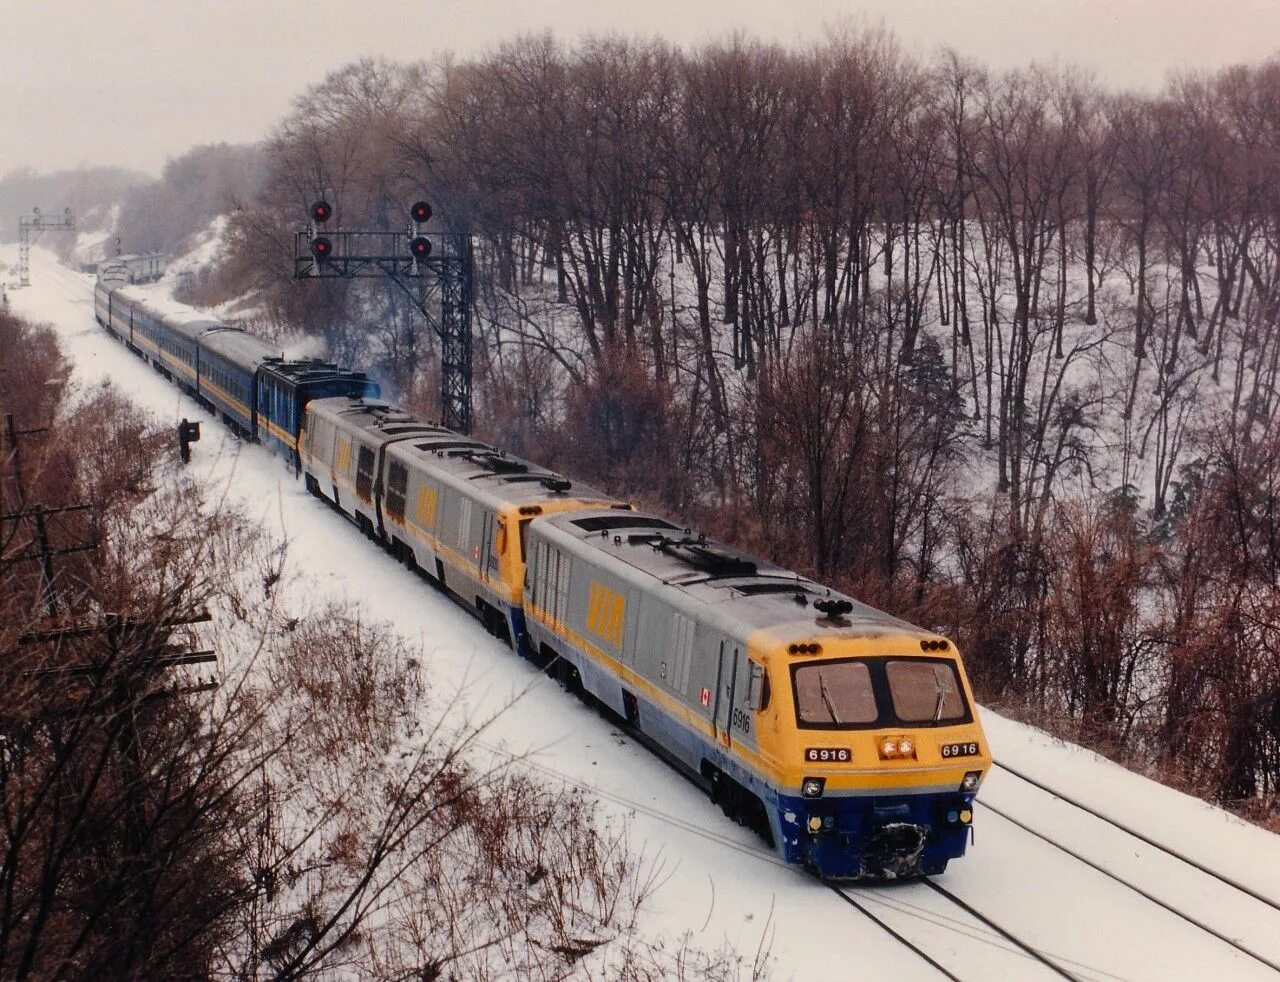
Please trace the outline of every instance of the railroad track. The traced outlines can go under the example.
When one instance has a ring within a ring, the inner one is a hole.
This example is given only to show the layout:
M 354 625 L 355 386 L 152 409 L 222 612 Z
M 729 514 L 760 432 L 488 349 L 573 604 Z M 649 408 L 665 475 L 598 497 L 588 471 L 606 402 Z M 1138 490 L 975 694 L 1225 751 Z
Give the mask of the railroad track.
M 837 884 L 826 884 L 841 900 L 861 913 L 913 954 L 945 978 L 958 982 L 963 982 L 964 978 L 938 960 L 926 947 L 889 923 L 885 917 L 876 913 L 873 907 L 881 907 L 907 917 L 1023 957 L 1041 966 L 1053 976 L 1075 981 L 1122 978 L 1100 968 L 1083 963 L 1062 954 L 1050 952 L 1030 942 L 933 879 L 921 878 L 914 883 L 944 898 L 959 912 L 979 925 L 976 929 L 961 917 L 951 917 L 902 901 L 878 887 L 853 887 Z
M 1162 899 L 1149 890 L 1058 841 L 1050 835 L 1031 826 L 990 801 L 989 794 L 977 802 L 981 807 L 1110 879 L 1280 975 L 1280 962 L 1257 952 L 1196 916 Z M 1240 893 L 1280 913 L 1280 906 L 1277 902 L 1230 877 L 1199 862 L 1078 800 L 1035 779 L 1019 770 L 996 761 L 995 767 L 1079 810 Z
M 1138 831 L 1127 824 L 1109 816 L 1060 790 L 1056 789 L 1037 780 L 1020 770 L 997 760 L 993 762 L 995 768 L 1010 774 L 1020 780 L 1076 808 L 1148 845 L 1231 888 L 1279 912 L 1280 902 L 1253 889 L 1233 878 L 1184 855 L 1176 850 Z

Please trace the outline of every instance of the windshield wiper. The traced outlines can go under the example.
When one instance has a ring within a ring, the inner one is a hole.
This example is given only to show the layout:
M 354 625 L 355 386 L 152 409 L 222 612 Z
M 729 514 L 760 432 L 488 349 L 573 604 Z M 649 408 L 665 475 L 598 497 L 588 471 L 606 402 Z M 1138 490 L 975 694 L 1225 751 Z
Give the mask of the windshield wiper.
M 937 694 L 937 698 L 932 722 L 935 724 L 940 721 L 946 698 L 951 693 L 950 680 L 942 677 L 940 668 L 935 667 L 935 689 Z
M 821 697 L 832 719 L 838 725 L 843 725 L 835 709 L 826 686 L 824 677 L 819 669 L 818 676 Z

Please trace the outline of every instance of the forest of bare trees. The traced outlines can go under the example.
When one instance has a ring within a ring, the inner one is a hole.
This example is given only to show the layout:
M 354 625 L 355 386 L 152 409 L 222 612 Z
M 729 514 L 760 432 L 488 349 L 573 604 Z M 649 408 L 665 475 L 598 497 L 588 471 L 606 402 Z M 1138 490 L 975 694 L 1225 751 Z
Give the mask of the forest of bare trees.
M 883 32 L 844 33 L 801 51 L 735 38 L 691 52 L 658 42 L 590 38 L 570 48 L 549 37 L 526 37 L 478 58 L 409 66 L 361 61 L 339 70 L 301 97 L 267 143 L 268 175 L 257 198 L 230 218 L 225 255 L 189 294 L 199 301 L 248 294 L 265 324 L 323 335 L 335 356 L 372 366 L 396 393 L 430 411 L 436 384 L 433 336 L 403 297 L 382 286 L 300 284 L 291 279 L 292 234 L 319 190 L 335 203 L 339 225 L 400 227 L 405 204 L 427 188 L 442 226 L 473 233 L 477 246 L 477 417 L 489 437 L 765 553 L 958 638 L 985 699 L 1205 795 L 1272 821 L 1280 775 L 1280 194 L 1280 62 L 1172 78 L 1160 94 L 1111 93 L 1080 72 L 1034 67 L 998 74 L 948 52 L 921 63 Z

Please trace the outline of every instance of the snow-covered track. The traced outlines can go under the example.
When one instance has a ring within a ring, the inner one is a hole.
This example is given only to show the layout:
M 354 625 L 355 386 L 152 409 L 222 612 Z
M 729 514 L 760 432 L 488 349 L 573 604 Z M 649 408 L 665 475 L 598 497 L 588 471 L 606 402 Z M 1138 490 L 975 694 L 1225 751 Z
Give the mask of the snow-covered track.
M 925 950 L 874 913 L 865 905 L 837 884 L 827 884 L 830 889 L 842 900 L 854 908 L 902 945 L 952 982 L 963 982 L 960 978 L 937 961 Z
M 970 904 L 946 888 L 941 886 L 930 878 L 922 878 L 921 882 L 951 902 L 970 916 L 1001 936 L 1021 951 L 1060 977 L 1075 982 L 1079 978 L 1064 969 L 1040 950 L 1012 933 L 993 919 L 979 911 Z
M 999 938 L 1007 942 L 1011 950 L 1033 960 L 1058 977 L 1077 982 L 1086 977 L 1073 974 L 1042 950 L 1016 934 L 951 891 L 929 878 L 921 878 L 913 882 L 928 887 L 985 929 L 993 943 Z M 947 979 L 960 982 L 961 978 L 941 963 L 923 947 L 892 926 L 851 893 L 851 888 L 833 884 L 827 884 L 834 893 Z M 884 897 L 877 896 L 875 900 L 884 903 Z
M 1280 903 L 1231 877 L 1200 862 L 1171 847 L 1153 839 L 1129 825 L 1102 812 L 1058 789 L 1043 783 L 1020 770 L 997 759 L 993 761 L 995 768 L 1010 774 L 1029 785 L 1056 798 L 1125 833 L 1145 844 L 1165 854 L 1275 910 L 1280 913 Z
M 1162 899 L 1149 890 L 1047 834 L 1014 817 L 1007 811 L 992 803 L 989 793 L 977 802 L 981 807 L 1119 884 L 1275 972 L 1280 975 L 1280 963 L 1257 952 L 1196 916 Z M 1273 901 L 1231 878 L 1212 870 L 1169 847 L 1157 842 L 1128 826 L 1101 813 L 1082 802 L 1067 796 L 997 760 L 994 765 L 1042 791 L 1054 796 L 1124 833 L 1254 899 L 1279 910 Z M 941 890 L 936 884 L 929 882 L 934 889 Z
M 982 807 L 1022 830 L 1125 887 L 1152 903 L 1162 908 L 1276 972 L 1280 974 L 1280 965 L 1244 945 L 1189 913 L 1159 898 L 1152 893 L 1077 851 L 1066 846 L 1044 833 L 1013 817 L 987 800 L 978 802 Z M 943 889 L 930 881 L 929 885 L 938 890 Z M 1168 854 L 1183 858 L 1175 853 Z

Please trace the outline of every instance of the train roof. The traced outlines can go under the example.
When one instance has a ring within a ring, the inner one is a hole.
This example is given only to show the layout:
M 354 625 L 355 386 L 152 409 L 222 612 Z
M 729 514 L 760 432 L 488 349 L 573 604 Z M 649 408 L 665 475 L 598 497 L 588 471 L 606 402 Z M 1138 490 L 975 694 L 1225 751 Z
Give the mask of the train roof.
M 343 368 L 335 364 L 316 359 L 292 359 L 276 356 L 265 360 L 264 368 L 296 385 L 342 378 L 367 380 L 369 376 L 364 372 Z
M 889 633 L 933 634 L 925 630 L 822 585 L 799 574 L 683 528 L 659 516 L 640 512 L 624 513 L 600 510 L 552 516 L 541 521 L 540 528 L 552 528 L 605 559 L 606 566 L 621 562 L 643 576 L 657 580 L 694 604 L 705 605 L 722 624 L 727 621 L 751 630 L 769 630 L 783 640 L 793 638 L 850 637 Z
M 259 338 L 240 329 L 221 325 L 219 329 L 208 331 L 201 336 L 200 343 L 202 350 L 208 351 L 220 356 L 232 364 L 251 374 L 255 372 L 261 363 L 272 355 L 276 349 Z
M 546 468 L 448 430 L 427 439 L 408 441 L 393 448 L 395 456 L 408 460 L 422 460 L 438 473 L 442 472 L 473 487 L 492 502 L 515 506 L 532 505 L 563 499 L 596 502 L 623 508 L 625 503 L 593 488 L 570 480 Z
M 342 396 L 311 400 L 308 404 L 309 411 L 330 416 L 344 428 L 364 435 L 370 443 L 378 446 L 391 440 L 412 435 L 425 437 L 438 433 L 453 435 L 451 431 L 428 422 L 383 400 Z
M 573 482 L 546 468 L 477 440 L 423 420 L 382 400 L 335 397 L 311 401 L 308 406 L 314 411 L 330 414 L 346 428 L 361 431 L 372 444 L 394 443 L 387 449 L 389 455 L 409 465 L 419 461 L 438 476 L 452 478 L 455 484 L 471 487 L 492 505 L 530 505 L 565 498 L 622 507 L 625 503 L 595 489 Z

